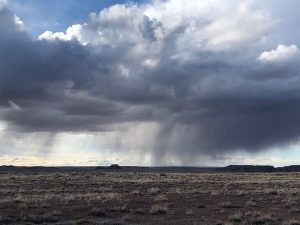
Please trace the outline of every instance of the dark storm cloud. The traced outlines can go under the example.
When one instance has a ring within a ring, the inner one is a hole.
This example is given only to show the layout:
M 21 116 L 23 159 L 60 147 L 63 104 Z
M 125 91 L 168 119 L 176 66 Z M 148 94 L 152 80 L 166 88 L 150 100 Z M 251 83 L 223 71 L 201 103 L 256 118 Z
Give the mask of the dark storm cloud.
M 97 48 L 93 45 L 83 45 L 75 39 L 68 41 L 52 40 L 54 41 L 34 40 L 16 23 L 14 14 L 5 8 L 0 10 L 0 103 L 2 120 L 9 122 L 12 128 L 25 132 L 37 132 L 41 131 L 53 133 L 62 132 L 103 132 L 117 129 L 115 125 L 133 122 L 157 122 L 160 128 L 152 151 L 157 158 L 167 153 L 192 155 L 201 153 L 216 155 L 224 152 L 237 150 L 256 151 L 298 140 L 300 133 L 300 85 L 298 59 L 276 64 L 261 63 L 256 59 L 239 52 L 194 51 L 189 50 L 187 45 L 180 46 L 185 50 L 178 50 L 179 40 L 185 31 L 184 27 L 174 30 L 161 40 L 156 35 L 162 24 L 143 16 L 137 29 L 146 40 L 150 56 L 158 61 L 147 61 L 147 53 L 139 56 L 140 48 L 132 48 L 141 37 L 132 37 L 130 32 L 128 40 L 122 42 L 118 33 L 108 33 L 111 42 Z M 152 42 L 160 42 L 161 50 L 159 54 L 153 49 Z M 94 23 L 87 30 L 97 29 Z M 146 66 L 142 67 L 139 59 L 144 60 Z
M 80 115 L 85 113 L 81 110 L 85 110 L 87 114 L 108 115 L 112 116 L 117 112 L 121 112 L 120 107 L 113 103 L 102 101 L 93 97 L 89 98 L 83 96 L 70 94 L 73 92 L 85 91 L 91 87 L 99 75 L 105 77 L 108 70 L 105 65 L 101 64 L 101 60 L 87 49 L 75 41 L 73 42 L 59 42 L 33 41 L 25 31 L 15 23 L 15 15 L 6 8 L 0 10 L 1 21 L 0 26 L 1 35 L 0 38 L 0 50 L 1 54 L 0 67 L 0 77 L 1 81 L 0 86 L 0 104 L 3 108 L 9 106 L 9 100 L 20 106 L 20 110 L 12 109 L 7 109 L 2 113 L 5 120 L 10 121 L 16 124 L 33 131 L 41 129 L 51 131 L 53 128 L 55 131 L 76 129 L 77 126 L 81 128 L 85 125 L 93 124 L 92 118 L 81 118 Z

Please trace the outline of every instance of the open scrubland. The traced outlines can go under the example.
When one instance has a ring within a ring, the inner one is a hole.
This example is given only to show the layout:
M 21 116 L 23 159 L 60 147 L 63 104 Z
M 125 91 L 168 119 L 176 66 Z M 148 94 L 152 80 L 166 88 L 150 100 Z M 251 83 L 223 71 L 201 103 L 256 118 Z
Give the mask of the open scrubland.
M 83 173 L 77 172 L 75 173 L 32 173 L 0 174 L 0 224 L 58 224 L 62 225 L 73 224 L 168 224 L 173 225 L 180 224 L 227 225 L 231 224 L 270 225 L 277 224 L 300 225 L 300 173 L 216 173 L 206 174 L 202 173 L 192 174 L 162 173 L 134 173 L 112 172 L 99 172 Z

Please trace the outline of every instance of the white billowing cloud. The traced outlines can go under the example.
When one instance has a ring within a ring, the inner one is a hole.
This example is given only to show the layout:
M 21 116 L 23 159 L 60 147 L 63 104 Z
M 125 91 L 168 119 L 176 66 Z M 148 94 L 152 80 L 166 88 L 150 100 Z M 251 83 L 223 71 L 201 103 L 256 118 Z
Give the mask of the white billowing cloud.
M 144 6 L 134 5 L 115 5 L 103 10 L 99 14 L 93 13 L 90 14 L 88 23 L 84 24 L 79 24 L 69 27 L 65 33 L 61 32 L 55 33 L 47 31 L 39 36 L 40 41 L 41 39 L 53 41 L 58 39 L 64 41 L 77 40 L 84 45 L 87 44 L 94 46 L 95 50 L 103 48 L 110 48 L 111 52 L 115 50 L 122 51 L 122 56 L 120 55 L 119 62 L 123 65 L 122 68 L 127 68 L 136 66 L 149 67 L 154 67 L 158 62 L 162 44 L 162 40 L 160 37 L 158 24 L 150 19 L 144 15 Z M 122 70 L 123 72 L 128 73 L 126 71 Z
M 299 50 L 297 46 L 295 45 L 286 46 L 286 45 L 279 44 L 275 50 L 267 51 L 262 52 L 258 59 L 259 61 L 264 62 L 279 62 L 286 61 L 292 59 L 295 55 L 299 53 Z
M 15 24 L 21 28 L 24 28 L 24 23 L 19 17 L 15 15 Z
M 178 36 L 177 45 L 179 52 L 187 52 L 192 50 L 224 51 L 241 50 L 253 43 L 262 39 L 269 33 L 274 24 L 267 13 L 262 10 L 255 10 L 252 1 L 232 1 L 221 2 L 217 0 L 213 1 L 201 1 L 171 0 L 164 3 L 159 2 L 146 10 L 146 15 L 159 21 L 164 25 L 164 30 L 170 32 L 175 31 L 179 28 L 183 30 L 182 34 Z
M 74 25 L 68 28 L 65 33 L 61 32 L 55 33 L 48 31 L 40 35 L 39 39 L 44 39 L 51 40 L 58 39 L 66 41 L 76 39 L 85 44 L 90 44 L 100 46 L 110 46 L 114 47 L 126 45 L 131 47 L 127 50 L 133 53 L 144 62 L 151 58 L 153 62 L 160 60 L 158 55 L 171 40 L 176 44 L 172 54 L 178 56 L 204 51 L 236 51 L 243 50 L 252 44 L 261 40 L 268 35 L 275 22 L 269 16 L 267 12 L 255 8 L 255 2 L 250 4 L 248 0 L 242 2 L 235 0 L 224 1 L 214 0 L 193 1 L 183 0 L 169 0 L 167 1 L 154 1 L 148 4 L 140 5 L 135 4 L 119 5 L 115 5 L 101 11 L 99 14 L 91 13 L 89 20 L 86 24 L 80 25 Z M 140 63 L 144 65 L 150 65 L 147 63 Z
M 269 19 L 266 13 L 262 11 L 251 11 L 251 6 L 244 3 L 240 3 L 239 7 L 231 11 L 226 12 L 223 16 L 219 17 L 210 24 L 204 28 L 205 36 L 207 40 L 206 47 L 213 50 L 235 50 L 242 49 L 247 46 L 251 43 L 262 40 L 266 36 L 273 26 L 273 22 L 269 21 Z
M 76 39 L 79 41 L 81 41 L 81 37 L 80 33 L 82 28 L 82 25 L 78 24 L 74 25 L 73 25 L 68 28 L 65 33 L 61 32 L 56 32 L 54 33 L 50 31 L 47 31 L 42 34 L 39 36 L 39 40 L 49 40 L 53 41 L 57 39 L 67 41 L 71 41 L 72 39 Z

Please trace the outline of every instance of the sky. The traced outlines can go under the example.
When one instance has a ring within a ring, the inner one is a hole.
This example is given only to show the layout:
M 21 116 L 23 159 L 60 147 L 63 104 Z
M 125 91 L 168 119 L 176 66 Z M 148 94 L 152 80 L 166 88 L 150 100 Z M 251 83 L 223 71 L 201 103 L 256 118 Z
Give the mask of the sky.
M 35 0 L 0 0 L 0 165 L 96 166 L 117 163 L 121 165 L 158 166 L 222 166 L 232 164 L 282 165 L 300 164 L 300 56 L 299 49 L 300 31 L 298 23 L 300 2 L 296 0 L 281 1 L 277 0 L 260 1 L 256 0 L 203 0 L 199 1 L 177 0 L 130 1 L 122 0 L 55 0 L 51 1 Z

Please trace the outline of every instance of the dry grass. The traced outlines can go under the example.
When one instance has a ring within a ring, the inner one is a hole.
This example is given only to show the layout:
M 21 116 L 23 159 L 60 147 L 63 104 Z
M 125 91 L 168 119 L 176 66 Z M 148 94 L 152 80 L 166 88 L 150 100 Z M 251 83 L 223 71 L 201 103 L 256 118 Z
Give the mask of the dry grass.
M 160 224 L 163 220 L 163 224 L 209 224 L 275 225 L 299 225 L 300 217 L 300 173 L 283 173 L 231 174 L 227 173 L 219 174 L 170 174 L 148 173 L 108 173 L 47 173 L 39 174 L 0 174 L 0 225 L 10 224 L 14 225 L 29 224 L 54 224 L 58 225 L 81 224 Z

